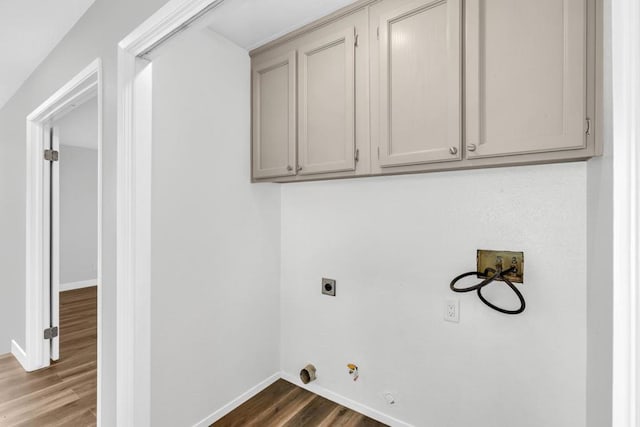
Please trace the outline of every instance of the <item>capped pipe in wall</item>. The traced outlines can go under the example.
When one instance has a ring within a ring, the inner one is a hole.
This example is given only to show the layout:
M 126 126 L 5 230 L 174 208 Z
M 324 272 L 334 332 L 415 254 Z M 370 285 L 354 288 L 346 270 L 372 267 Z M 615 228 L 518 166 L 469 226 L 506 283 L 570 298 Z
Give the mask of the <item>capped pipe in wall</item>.
M 310 364 L 307 364 L 300 372 L 300 378 L 303 383 L 303 384 L 307 384 L 315 380 L 316 378 L 316 369 L 314 365 Z

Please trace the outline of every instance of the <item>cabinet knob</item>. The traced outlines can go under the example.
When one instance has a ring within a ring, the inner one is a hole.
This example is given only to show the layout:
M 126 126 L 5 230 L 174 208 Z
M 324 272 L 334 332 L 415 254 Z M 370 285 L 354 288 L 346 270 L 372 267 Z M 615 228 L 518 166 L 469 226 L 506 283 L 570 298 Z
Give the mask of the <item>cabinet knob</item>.
M 473 152 L 476 151 L 477 148 L 475 144 L 469 144 L 467 147 L 467 151 Z
M 449 149 L 450 154 L 455 155 L 458 153 L 458 148 L 453 146 Z
M 291 172 L 293 170 L 292 166 L 288 165 L 287 167 L 287 171 Z

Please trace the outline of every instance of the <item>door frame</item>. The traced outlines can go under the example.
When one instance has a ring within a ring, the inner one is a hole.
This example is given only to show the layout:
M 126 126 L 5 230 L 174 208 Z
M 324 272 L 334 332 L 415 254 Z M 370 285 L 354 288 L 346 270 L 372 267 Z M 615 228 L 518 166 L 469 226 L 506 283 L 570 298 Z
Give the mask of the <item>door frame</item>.
M 73 104 L 81 103 L 95 96 L 97 100 L 98 110 L 98 183 L 97 194 L 98 198 L 97 263 L 97 413 L 98 426 L 101 413 L 102 335 L 102 160 L 102 133 L 103 128 L 102 99 L 102 63 L 100 57 L 92 62 L 26 117 L 27 136 L 26 141 L 26 259 L 26 315 L 25 350 L 21 349 L 16 342 L 12 342 L 13 353 L 27 372 L 50 366 L 50 343 L 42 337 L 44 329 L 49 326 L 49 290 L 44 287 L 49 284 L 45 276 L 50 253 L 46 238 L 44 234 L 49 225 L 49 214 L 45 201 L 44 175 L 45 163 L 43 157 L 46 130 L 53 120 L 73 108 Z
M 636 0 L 620 0 L 612 2 L 611 45 L 612 55 L 613 135 L 613 236 L 613 275 L 614 279 L 613 300 L 613 394 L 612 399 L 613 427 L 640 427 L 640 324 L 640 194 L 640 123 L 637 116 L 640 111 L 640 5 Z
M 150 396 L 151 392 L 150 377 L 150 292 L 151 264 L 150 221 L 151 217 L 152 91 L 152 62 L 145 56 L 225 0 L 171 0 L 134 30 L 118 44 L 118 90 L 117 191 L 117 229 L 116 233 L 117 267 L 117 333 L 116 418 L 118 426 L 148 427 L 151 423 Z

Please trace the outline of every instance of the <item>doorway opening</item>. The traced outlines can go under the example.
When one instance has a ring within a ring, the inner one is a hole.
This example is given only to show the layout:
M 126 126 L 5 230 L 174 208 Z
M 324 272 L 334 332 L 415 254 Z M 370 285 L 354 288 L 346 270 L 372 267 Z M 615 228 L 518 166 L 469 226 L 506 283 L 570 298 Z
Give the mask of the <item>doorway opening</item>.
M 102 289 L 102 91 L 101 62 L 98 58 L 59 90 L 27 117 L 26 320 L 25 349 L 13 343 L 13 353 L 26 371 L 30 372 L 51 366 L 72 368 L 77 365 L 84 369 L 88 381 L 85 387 L 91 389 L 88 399 L 96 402 L 89 410 L 100 419 Z

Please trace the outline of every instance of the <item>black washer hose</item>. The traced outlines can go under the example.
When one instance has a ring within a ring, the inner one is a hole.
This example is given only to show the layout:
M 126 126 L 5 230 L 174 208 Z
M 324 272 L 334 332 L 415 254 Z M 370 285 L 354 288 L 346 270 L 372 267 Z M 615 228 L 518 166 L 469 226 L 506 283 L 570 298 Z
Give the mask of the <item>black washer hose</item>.
M 505 314 L 514 315 L 522 313 L 526 307 L 526 303 L 523 296 L 519 290 L 509 280 L 502 276 L 502 279 L 514 292 L 517 296 L 520 302 L 520 307 L 515 310 L 509 310 L 501 308 L 493 304 L 484 298 L 481 292 L 482 287 L 477 289 L 477 294 L 483 303 L 497 311 Z
M 497 311 L 506 314 L 513 315 L 522 313 L 526 307 L 526 303 L 522 294 L 514 285 L 514 284 L 503 276 L 516 270 L 513 267 L 503 271 L 487 268 L 484 273 L 474 271 L 462 274 L 454 278 L 450 284 L 450 289 L 455 292 L 464 293 L 476 290 L 479 298 L 484 304 Z M 501 279 L 511 288 L 518 298 L 520 302 L 520 307 L 515 310 L 508 310 L 497 306 L 488 301 L 482 294 L 481 289 L 497 279 Z M 458 281 L 465 277 L 471 276 L 472 275 L 481 275 L 488 276 L 485 280 L 475 285 L 465 288 L 456 288 L 455 285 Z M 488 275 L 494 273 L 490 276 Z
M 475 285 L 465 288 L 456 288 L 454 284 L 463 278 L 474 275 L 478 276 L 483 274 L 476 271 L 464 273 L 454 278 L 450 284 L 450 289 L 455 292 L 464 293 L 469 292 L 480 289 L 493 281 L 499 277 L 500 273 L 494 270 L 490 270 L 494 272 L 493 276 L 489 276 L 489 270 L 491 269 L 486 269 L 484 275 L 489 277 L 483 281 Z

